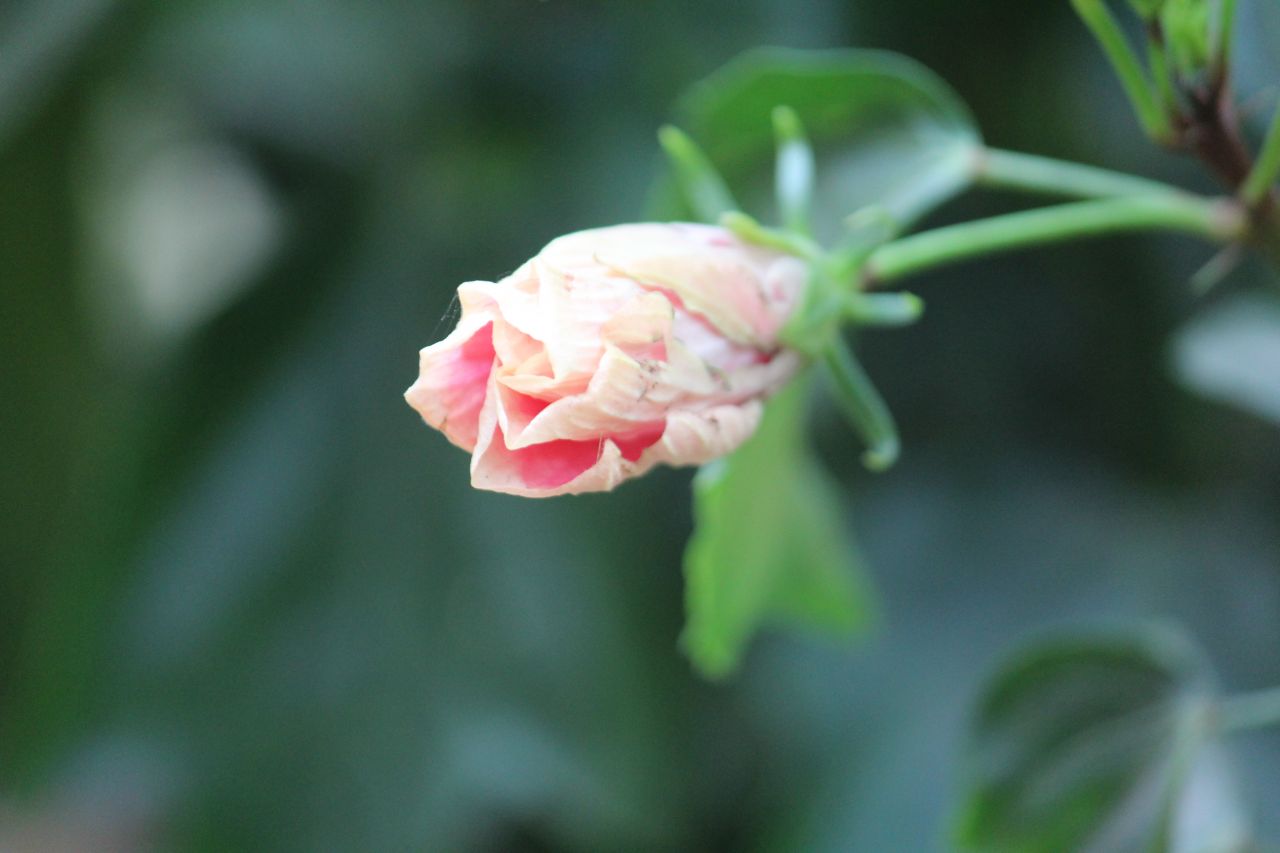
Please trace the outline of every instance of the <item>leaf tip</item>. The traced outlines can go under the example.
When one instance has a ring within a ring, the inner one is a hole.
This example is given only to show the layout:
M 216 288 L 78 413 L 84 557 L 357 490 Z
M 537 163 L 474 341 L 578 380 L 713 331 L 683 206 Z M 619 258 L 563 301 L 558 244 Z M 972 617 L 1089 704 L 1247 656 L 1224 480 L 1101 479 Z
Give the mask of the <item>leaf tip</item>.
M 792 107 L 785 105 L 777 105 L 772 112 L 772 122 L 776 136 L 781 141 L 803 140 L 805 136 L 802 123 L 797 112 Z
M 675 125 L 665 124 L 658 129 L 657 134 L 660 145 L 669 153 L 673 153 L 687 146 L 689 139 L 687 135 Z
M 893 435 L 885 438 L 874 446 L 867 449 L 862 456 L 862 460 L 865 467 L 872 472 L 879 473 L 886 471 L 895 465 L 900 455 L 901 444 L 897 436 Z
M 737 671 L 740 661 L 740 653 L 733 647 L 689 626 L 681 635 L 679 643 L 690 663 L 700 676 L 711 682 L 723 682 Z

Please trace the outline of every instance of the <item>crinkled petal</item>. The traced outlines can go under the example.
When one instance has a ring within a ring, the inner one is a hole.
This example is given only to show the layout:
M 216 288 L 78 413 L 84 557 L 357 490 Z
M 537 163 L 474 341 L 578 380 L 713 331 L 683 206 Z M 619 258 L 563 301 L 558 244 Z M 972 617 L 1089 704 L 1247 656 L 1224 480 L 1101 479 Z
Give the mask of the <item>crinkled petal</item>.
M 672 415 L 660 437 L 643 448 L 637 455 L 625 453 L 612 437 L 592 441 L 559 440 L 516 450 L 508 448 L 498 429 L 482 447 L 478 446 L 472 461 L 471 478 L 475 488 L 528 497 L 546 497 L 612 490 L 626 480 L 642 475 L 658 464 L 674 466 L 700 465 L 732 452 L 754 432 L 762 415 L 764 405 L 754 400 L 745 405 L 716 407 L 700 413 L 680 412 Z M 631 439 L 632 451 L 650 438 Z
M 495 437 L 482 454 L 478 450 L 472 461 L 471 474 L 472 487 L 479 489 L 529 497 L 549 497 L 558 495 L 610 490 L 639 471 L 637 466 L 623 458 L 616 444 L 606 439 L 593 442 L 556 441 L 521 450 L 509 450 L 501 437 Z
M 585 392 L 548 403 L 513 392 L 499 379 L 495 394 L 499 421 L 509 448 L 517 449 L 552 440 L 589 440 L 598 436 L 620 433 L 665 419 L 669 413 L 685 409 L 695 410 L 742 403 L 771 394 L 796 373 L 802 363 L 799 357 L 787 351 L 766 362 L 726 372 L 712 369 L 673 340 L 669 360 L 635 359 L 613 346 L 607 347 L 597 372 Z
M 602 351 L 601 328 L 643 292 L 638 284 L 628 278 L 604 275 L 598 266 L 577 270 L 566 270 L 548 265 L 539 258 L 535 262 L 538 271 L 540 287 L 538 297 L 544 332 L 540 339 L 545 343 L 554 378 L 563 379 L 592 375 Z
M 475 488 L 529 497 L 548 497 L 557 495 L 611 490 L 625 480 L 643 473 L 655 463 L 641 461 L 652 445 L 662 439 L 662 425 L 651 425 L 614 438 L 602 437 L 587 441 L 555 440 L 519 449 L 509 448 L 499 424 L 495 396 L 486 401 L 480 421 L 480 435 L 471 462 L 471 481 Z
M 469 306 L 496 306 L 502 317 L 515 328 L 532 338 L 542 340 L 545 334 L 538 305 L 538 283 L 532 262 L 528 262 L 515 272 L 498 282 L 476 281 L 466 282 L 458 287 L 458 297 L 465 313 Z
M 454 332 L 439 342 L 420 351 L 419 377 L 405 393 L 406 400 L 421 416 L 426 423 L 444 433 L 452 443 L 470 452 L 476 444 L 479 416 L 495 362 L 492 332 L 494 317 L 485 310 L 474 310 L 463 316 Z
M 542 269 L 566 269 L 587 264 L 586 257 L 598 267 L 637 281 L 641 285 L 670 292 L 688 310 L 709 320 L 720 333 L 740 343 L 770 350 L 775 345 L 778 332 L 797 301 L 807 280 L 807 267 L 801 260 L 748 244 L 721 228 L 684 223 L 623 225 L 568 235 L 550 243 L 539 257 Z
M 666 429 L 661 439 L 644 451 L 637 464 L 645 470 L 656 464 L 675 466 L 701 465 L 731 453 L 752 435 L 759 423 L 763 413 L 763 402 L 752 400 L 743 404 L 719 406 L 698 412 L 688 411 L 675 412 L 669 416 Z
M 553 440 L 589 440 L 599 436 L 625 432 L 662 420 L 679 399 L 690 395 L 689 391 L 663 379 L 673 376 L 667 364 L 653 360 L 638 360 L 610 345 L 601 359 L 597 372 L 583 393 L 538 406 L 500 386 L 497 392 L 498 417 L 504 431 L 507 447 L 517 449 Z M 686 378 L 687 383 L 703 393 L 715 393 L 715 381 L 703 370 L 700 377 Z
M 664 360 L 676 318 L 675 308 L 663 294 L 646 292 L 639 295 L 609 318 L 600 328 L 600 339 L 607 344 L 611 344 L 634 358 Z

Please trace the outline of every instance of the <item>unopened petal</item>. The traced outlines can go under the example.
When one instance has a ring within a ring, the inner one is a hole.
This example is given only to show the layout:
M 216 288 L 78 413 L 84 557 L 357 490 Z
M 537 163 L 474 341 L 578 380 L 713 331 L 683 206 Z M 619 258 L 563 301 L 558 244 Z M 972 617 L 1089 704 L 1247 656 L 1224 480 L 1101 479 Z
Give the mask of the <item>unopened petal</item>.
M 674 466 L 701 465 L 730 453 L 737 448 L 753 434 L 763 414 L 763 404 L 756 399 L 740 405 L 717 406 L 703 411 L 683 411 L 674 413 L 668 418 L 667 427 L 661 439 L 645 451 L 639 461 L 645 467 L 659 463 Z
M 798 300 L 806 282 L 807 268 L 803 261 L 745 243 L 723 228 L 685 223 L 649 224 L 617 226 L 563 237 L 549 245 L 540 258 L 545 266 L 556 267 L 580 264 L 587 253 L 600 266 L 613 274 L 635 279 L 640 285 L 669 292 L 688 310 L 708 319 L 724 335 L 737 342 L 770 349 L 775 345 L 778 332 Z
M 442 341 L 420 351 L 419 377 L 405 393 L 405 398 L 427 424 L 443 432 L 452 443 L 469 451 L 476 445 L 479 416 L 495 361 L 492 339 L 493 318 L 482 312 L 474 312 L 461 321 L 455 331 Z
M 539 308 L 545 332 L 543 337 L 554 376 L 559 379 L 592 375 L 602 352 L 601 328 L 643 292 L 633 280 L 604 274 L 598 265 L 577 269 L 563 269 L 546 264 L 539 258 L 536 263 L 540 281 Z
M 647 448 L 660 439 L 659 432 L 629 436 L 619 441 L 609 438 L 586 441 L 556 440 L 516 450 L 508 448 L 499 430 L 482 448 L 478 446 L 471 465 L 471 481 L 474 488 L 528 497 L 546 497 L 612 490 L 626 480 L 644 472 L 655 463 L 640 461 Z

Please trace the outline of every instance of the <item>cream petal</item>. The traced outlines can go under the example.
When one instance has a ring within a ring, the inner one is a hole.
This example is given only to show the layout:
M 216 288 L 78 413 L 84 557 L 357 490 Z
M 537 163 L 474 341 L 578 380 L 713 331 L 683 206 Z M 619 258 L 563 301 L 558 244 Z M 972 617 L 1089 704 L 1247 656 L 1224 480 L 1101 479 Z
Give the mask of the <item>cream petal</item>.
M 657 293 L 642 293 L 608 319 L 600 328 L 600 338 L 634 357 L 665 358 L 666 345 L 670 338 L 677 313 L 672 304 L 664 295 Z
M 675 466 L 701 465 L 731 453 L 752 435 L 759 423 L 763 412 L 763 404 L 758 400 L 751 400 L 742 404 L 718 406 L 702 411 L 678 411 L 669 416 L 666 430 L 659 441 L 644 451 L 637 464 L 644 467 L 660 464 Z
M 602 257 L 602 262 L 616 266 L 644 286 L 661 288 L 674 294 L 686 310 L 708 319 L 721 334 L 736 342 L 752 346 L 767 347 L 776 334 L 778 324 L 770 314 L 760 278 L 750 266 L 735 258 L 704 255 L 677 255 L 627 260 Z
M 777 334 L 800 296 L 807 281 L 807 266 L 803 261 L 743 242 L 723 228 L 683 223 L 663 224 L 648 223 L 616 226 L 568 235 L 550 243 L 539 256 L 540 267 L 564 270 L 589 266 L 587 259 L 615 274 L 633 278 L 641 285 L 671 292 L 686 309 L 707 319 L 723 334 L 738 342 L 769 350 L 775 345 Z
M 598 442 L 561 442 L 518 451 L 508 449 L 501 440 L 492 442 L 486 452 L 473 457 L 471 483 L 474 488 L 527 497 L 543 497 L 590 492 L 609 491 L 628 479 L 645 471 L 637 464 L 624 459 L 616 444 L 606 439 Z M 587 455 L 581 459 L 574 458 L 583 450 Z M 566 472 L 573 472 L 569 479 L 562 479 Z
M 555 401 L 525 419 L 520 417 L 533 411 L 523 403 L 499 396 L 499 410 L 510 409 L 499 417 L 505 417 L 504 432 L 508 447 L 518 449 L 553 440 L 590 440 L 598 436 L 630 432 L 641 426 L 662 421 L 671 407 L 689 392 L 662 380 L 668 365 L 654 360 L 637 360 L 611 345 L 606 348 L 596 373 L 585 392 Z M 714 391 L 714 383 L 706 376 L 703 391 Z
M 644 291 L 630 279 L 602 275 L 598 268 L 577 271 L 563 270 L 547 265 L 538 259 L 536 263 L 539 277 L 538 301 L 546 334 L 540 338 L 545 343 L 553 374 L 558 379 L 592 375 L 602 352 L 601 328 Z
M 611 490 L 628 478 L 641 474 L 654 464 L 631 461 L 625 458 L 617 443 L 607 437 L 584 441 L 553 441 L 521 449 L 508 448 L 499 423 L 497 395 L 491 394 L 486 398 L 479 420 L 479 436 L 471 461 L 471 483 L 474 488 L 528 497 L 549 497 L 557 495 Z M 497 387 L 491 382 L 490 391 Z
M 545 341 L 546 331 L 538 301 L 538 283 L 532 262 L 528 262 L 513 273 L 498 282 L 472 281 L 458 286 L 458 297 L 465 314 L 470 306 L 483 307 L 496 306 L 497 312 L 512 329 L 536 341 Z
M 483 449 L 478 446 L 472 465 L 472 485 L 476 488 L 527 497 L 550 497 L 558 495 L 610 491 L 626 480 L 642 475 L 659 463 L 675 466 L 700 465 L 730 453 L 744 442 L 755 431 L 763 412 L 762 404 L 754 400 L 744 405 L 717 407 L 700 413 L 684 412 L 673 414 L 661 439 L 646 450 L 633 462 L 624 458 L 616 443 L 610 439 L 601 439 L 598 443 L 561 441 L 513 451 L 500 439 L 489 442 Z
M 552 401 L 583 392 L 589 384 L 590 377 L 578 375 L 557 379 L 552 376 L 544 376 L 530 372 L 517 371 L 507 375 L 499 375 L 499 382 L 516 392 L 547 401 Z
M 622 433 L 663 420 L 673 411 L 705 409 L 712 406 L 733 405 L 771 394 L 797 372 L 803 361 L 792 353 L 783 353 L 770 361 L 727 372 L 713 370 L 673 340 L 667 361 L 635 359 L 613 346 L 607 347 L 597 372 L 585 392 L 541 405 L 531 405 L 529 398 L 517 399 L 500 389 L 497 395 L 499 417 L 508 447 L 517 449 L 552 440 L 589 440 L 598 436 Z

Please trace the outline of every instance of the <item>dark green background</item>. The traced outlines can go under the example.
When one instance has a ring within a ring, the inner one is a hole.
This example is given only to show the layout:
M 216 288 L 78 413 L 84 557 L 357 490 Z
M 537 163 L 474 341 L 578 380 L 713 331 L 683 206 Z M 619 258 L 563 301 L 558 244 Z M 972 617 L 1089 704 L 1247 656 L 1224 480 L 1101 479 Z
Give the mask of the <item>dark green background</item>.
M 662 471 L 611 494 L 538 502 L 470 491 L 466 456 L 424 427 L 399 397 L 415 375 L 417 349 L 448 331 L 452 289 L 464 279 L 500 277 L 561 232 L 641 218 L 660 160 L 654 132 L 683 88 L 753 45 L 881 47 L 909 53 L 941 73 L 970 104 L 992 144 L 1098 163 L 1209 189 L 1193 165 L 1153 151 L 1141 137 L 1099 55 L 1063 1 L 445 2 L 27 0 L 0 6 L 0 500 L 0 840 L 67 832 L 183 850 L 562 850 L 651 849 L 912 850 L 945 847 L 962 727 L 983 678 L 1003 651 L 1043 628 L 1172 616 L 1192 628 L 1233 690 L 1280 682 L 1280 436 L 1274 425 L 1191 397 L 1168 376 L 1168 338 L 1198 308 L 1185 283 L 1208 250 L 1172 239 L 1120 238 L 971 265 L 914 282 L 930 307 L 920 327 L 866 337 L 864 356 L 901 421 L 907 451 L 898 469 L 876 477 L 859 468 L 857 443 L 832 412 L 818 417 L 821 454 L 849 489 L 847 509 L 882 595 L 880 627 L 853 650 L 777 635 L 756 644 L 739 679 L 720 687 L 697 681 L 675 645 L 682 621 L 680 554 L 689 532 L 688 471 Z M 1266 735 L 1244 741 L 1236 759 L 1262 836 L 1280 837 L 1280 740 Z M 1280 80 L 1280 9 L 1270 0 L 1242 3 L 1243 90 L 1253 94 Z M 1015 199 L 985 197 L 950 205 L 939 220 L 1012 209 Z M 186 290 L 253 243 L 262 251 L 213 282 L 206 302 Z M 164 293 L 140 299 L 140 268 Z M 276 226 L 241 228 L 255 210 Z M 1248 287 L 1251 267 L 1226 286 Z

